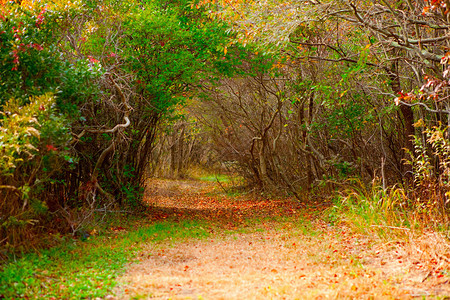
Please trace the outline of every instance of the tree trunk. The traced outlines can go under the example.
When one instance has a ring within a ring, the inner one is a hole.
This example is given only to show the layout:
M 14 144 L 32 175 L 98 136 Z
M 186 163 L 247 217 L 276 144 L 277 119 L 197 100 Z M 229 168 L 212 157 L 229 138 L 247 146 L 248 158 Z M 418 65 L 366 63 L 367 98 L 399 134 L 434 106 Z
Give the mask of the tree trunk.
M 265 187 L 269 187 L 269 188 L 273 187 L 273 183 L 271 179 L 269 177 L 267 173 L 267 164 L 264 151 L 265 149 L 265 140 L 263 137 L 260 141 L 260 146 L 258 156 L 259 154 L 259 162 L 260 172 L 261 178 Z
M 179 176 L 183 177 L 184 161 L 185 157 L 184 148 L 184 139 L 185 125 L 183 122 L 181 125 L 180 123 L 180 128 L 178 138 L 178 145 L 177 168 L 178 176 Z
M 177 147 L 177 126 L 175 125 L 173 129 L 172 135 L 171 138 L 171 145 L 170 149 L 171 157 L 171 161 L 170 166 L 171 176 L 175 178 L 177 175 Z
M 414 146 L 412 140 L 415 134 L 414 121 L 414 115 L 413 111 L 411 107 L 406 105 L 400 104 L 400 109 L 403 119 L 402 125 L 403 129 L 404 142 L 404 146 L 410 153 L 414 154 Z M 397 64 L 395 61 L 391 66 L 389 74 L 391 81 L 391 88 L 393 92 L 397 95 L 402 92 L 400 79 L 397 68 Z M 403 165 L 405 173 L 402 175 L 407 178 L 411 178 L 412 172 L 411 174 L 412 169 L 410 165 Z M 404 158 L 406 158 L 407 153 L 404 153 Z

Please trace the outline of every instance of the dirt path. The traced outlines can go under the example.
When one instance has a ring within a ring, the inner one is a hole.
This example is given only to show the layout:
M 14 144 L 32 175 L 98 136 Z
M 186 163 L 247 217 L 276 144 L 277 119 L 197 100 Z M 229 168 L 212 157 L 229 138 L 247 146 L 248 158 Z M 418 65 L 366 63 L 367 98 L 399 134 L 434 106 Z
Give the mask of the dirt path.
M 310 212 L 288 201 L 275 201 L 249 200 L 245 197 L 231 198 L 215 195 L 210 184 L 195 182 L 153 182 L 153 188 L 148 191 L 147 198 L 154 206 L 154 214 L 157 219 L 174 214 L 182 218 L 204 218 L 217 225 L 208 240 L 192 240 L 188 242 L 151 244 L 143 251 L 140 263 L 132 264 L 120 280 L 121 284 L 117 291 L 118 299 L 337 299 L 407 299 L 437 295 L 443 298 L 450 295 L 449 275 L 440 276 L 447 266 L 437 266 L 423 251 L 426 246 L 433 247 L 433 236 L 425 237 L 424 241 L 411 244 L 397 243 L 383 243 L 371 237 L 354 235 L 344 228 L 327 226 L 323 221 L 314 218 Z M 222 229 L 235 232 L 225 234 Z

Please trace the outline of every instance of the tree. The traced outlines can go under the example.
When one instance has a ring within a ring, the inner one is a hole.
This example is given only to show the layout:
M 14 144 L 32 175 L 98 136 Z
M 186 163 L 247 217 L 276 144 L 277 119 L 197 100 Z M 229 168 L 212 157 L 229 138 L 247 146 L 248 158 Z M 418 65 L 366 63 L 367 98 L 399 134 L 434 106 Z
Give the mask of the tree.
M 142 183 L 148 170 L 149 156 L 153 149 L 159 122 L 172 118 L 172 113 L 191 96 L 190 91 L 203 80 L 217 77 L 219 73 L 227 71 L 231 63 L 222 60 L 223 50 L 228 38 L 223 24 L 211 21 L 202 10 L 190 9 L 186 2 L 140 1 L 125 3 L 107 0 L 99 2 L 85 0 L 74 2 L 59 1 L 39 2 L 33 1 L 9 2 L 0 8 L 0 58 L 4 62 L 0 67 L 0 75 L 5 79 L 0 86 L 0 105 L 3 111 L 0 121 L 1 160 L 0 191 L 2 199 L 1 214 L 7 216 L 0 222 L 0 239 L 9 245 L 20 246 L 38 231 L 53 230 L 75 234 L 93 221 L 95 213 L 99 211 L 106 213 L 116 207 L 138 208 L 141 200 Z M 60 221 L 50 224 L 50 213 Z M 44 226 L 33 226 L 39 221 Z
M 376 131 L 376 121 L 380 123 L 381 148 L 378 152 L 388 164 L 389 168 L 401 178 L 409 175 L 411 171 L 405 168 L 401 160 L 408 157 L 405 152 L 399 153 L 403 147 L 413 153 L 412 137 L 416 134 L 413 124 L 415 120 L 414 111 L 411 104 L 398 101 L 399 111 L 395 122 L 392 100 L 405 90 L 422 85 L 424 73 L 432 73 L 433 78 L 439 75 L 439 62 L 443 56 L 448 40 L 445 33 L 447 29 L 445 3 L 438 1 L 429 5 L 425 2 L 400 1 L 352 2 L 339 0 L 302 2 L 294 1 L 249 2 L 235 1 L 201 1 L 200 4 L 206 5 L 213 11 L 212 15 L 231 23 L 238 36 L 236 42 L 255 42 L 263 51 L 282 52 L 291 56 L 293 60 L 307 69 L 307 65 L 320 69 L 327 76 L 313 77 L 301 77 L 307 81 L 312 81 L 315 88 L 314 98 L 318 99 L 329 98 L 331 105 L 324 107 L 322 101 L 317 101 L 323 111 L 330 114 L 329 122 L 340 116 L 348 118 L 348 113 L 336 114 L 340 107 L 354 107 L 355 96 L 365 102 L 359 102 L 359 107 L 372 112 L 372 131 L 367 137 L 373 136 Z M 364 166 L 362 154 L 371 138 L 364 138 L 347 142 L 347 137 L 338 139 L 343 147 L 348 147 L 353 153 L 353 164 L 358 163 L 370 173 L 376 169 L 373 163 Z M 332 83 L 333 73 L 342 75 L 337 80 L 340 84 Z M 422 115 L 430 113 L 423 106 L 418 113 Z M 364 78 L 364 82 L 353 82 L 357 77 Z M 364 116 L 358 115 L 359 120 L 368 120 Z M 387 156 L 384 148 L 389 149 L 391 153 Z M 329 88 L 339 93 L 328 93 Z M 345 82 L 348 88 L 342 88 Z M 395 134 L 400 128 L 401 134 Z M 341 150 L 336 155 L 342 156 Z M 329 145 L 335 149 L 337 145 Z M 366 76 L 357 74 L 363 72 Z

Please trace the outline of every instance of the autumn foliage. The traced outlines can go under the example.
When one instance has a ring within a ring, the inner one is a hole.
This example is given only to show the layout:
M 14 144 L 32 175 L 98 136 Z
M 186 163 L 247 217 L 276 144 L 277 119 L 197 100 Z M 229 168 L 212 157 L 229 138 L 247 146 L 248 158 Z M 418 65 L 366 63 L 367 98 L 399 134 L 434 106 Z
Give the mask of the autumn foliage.
M 183 0 L 169 1 L 24 1 L 0 1 L 0 126 L 0 240 L 4 249 L 26 248 L 26 242 L 43 233 L 66 233 L 78 235 L 100 215 L 123 209 L 140 209 L 145 180 L 152 175 L 187 177 L 203 169 L 244 178 L 246 189 L 257 190 L 262 196 L 281 195 L 294 196 L 300 203 L 312 198 L 322 201 L 348 184 L 351 177 L 368 186 L 379 186 L 386 192 L 391 186 L 402 185 L 410 207 L 433 207 L 444 216 L 448 211 L 450 163 L 448 145 L 450 118 L 449 86 L 448 1 L 296 1 Z

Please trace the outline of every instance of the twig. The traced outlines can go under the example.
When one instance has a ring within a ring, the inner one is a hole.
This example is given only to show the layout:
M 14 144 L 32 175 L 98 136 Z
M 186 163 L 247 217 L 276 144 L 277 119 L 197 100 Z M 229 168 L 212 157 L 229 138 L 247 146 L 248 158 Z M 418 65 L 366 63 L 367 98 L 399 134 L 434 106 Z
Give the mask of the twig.
M 102 208 L 104 209 L 96 209 L 93 211 L 108 213 L 132 213 L 134 212 L 123 210 L 109 210 Z
M 229 193 L 228 192 L 223 186 L 220 182 L 216 174 L 215 176 L 216 180 L 219 185 L 225 192 L 225 193 Z
M 394 226 L 380 225 L 371 225 L 371 227 L 383 227 L 385 228 L 396 229 L 410 231 L 410 229 L 409 228 L 399 227 Z
M 9 189 L 15 191 L 19 191 L 19 189 L 17 187 L 9 185 L 0 185 L 0 189 Z

